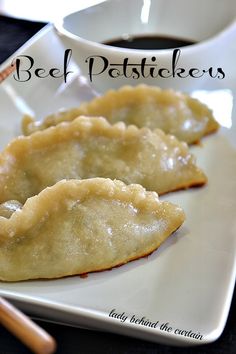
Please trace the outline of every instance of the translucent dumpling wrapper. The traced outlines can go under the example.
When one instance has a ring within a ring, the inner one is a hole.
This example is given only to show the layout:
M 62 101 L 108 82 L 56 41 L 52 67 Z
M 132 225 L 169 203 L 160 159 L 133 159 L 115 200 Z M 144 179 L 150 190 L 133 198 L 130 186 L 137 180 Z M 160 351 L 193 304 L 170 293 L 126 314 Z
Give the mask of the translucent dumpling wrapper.
M 123 180 L 126 184 L 137 183 L 143 185 L 146 189 L 155 191 L 160 194 L 197 185 L 203 185 L 206 181 L 206 177 L 200 168 L 196 166 L 194 157 L 190 152 L 186 143 L 180 142 L 173 136 L 167 135 L 161 130 L 152 131 L 147 128 L 139 129 L 135 126 L 127 126 L 122 122 L 112 125 L 103 118 L 89 117 L 80 117 L 70 122 L 62 123 L 54 127 L 49 128 L 26 137 L 22 136 L 17 138 L 10 143 L 0 156 L 0 203 L 10 200 L 16 200 L 23 203 L 30 197 L 37 194 L 46 187 L 54 184 L 62 179 L 82 179 L 100 177 Z
M 46 117 L 42 122 L 35 122 L 30 116 L 25 116 L 23 120 L 22 127 L 24 134 L 27 135 L 39 130 L 55 125 L 63 121 L 71 121 L 80 115 L 95 116 L 102 116 L 106 118 L 113 124 L 119 121 L 123 121 L 128 125 L 133 124 L 139 127 L 147 127 L 153 130 L 157 128 L 161 129 L 166 133 L 174 135 L 180 140 L 190 143 L 196 143 L 205 135 L 215 132 L 219 128 L 219 124 L 215 120 L 211 110 L 204 104 L 188 95 L 172 90 L 163 90 L 157 87 L 142 85 L 134 87 L 126 86 L 116 91 L 112 90 L 108 91 L 105 95 L 84 103 L 77 108 L 59 112 Z
M 100 178 L 94 179 L 61 181 L 51 187 L 45 189 L 40 194 L 28 199 L 22 208 L 13 211 L 10 217 L 0 216 L 0 279 L 4 281 L 16 281 L 43 278 L 55 278 L 109 269 L 147 255 L 157 249 L 165 239 L 181 226 L 185 218 L 182 208 L 165 201 L 159 201 L 158 196 L 155 192 L 147 192 L 141 185 L 132 185 L 126 186 L 123 182 Z M 9 202 L 5 207 L 12 209 Z

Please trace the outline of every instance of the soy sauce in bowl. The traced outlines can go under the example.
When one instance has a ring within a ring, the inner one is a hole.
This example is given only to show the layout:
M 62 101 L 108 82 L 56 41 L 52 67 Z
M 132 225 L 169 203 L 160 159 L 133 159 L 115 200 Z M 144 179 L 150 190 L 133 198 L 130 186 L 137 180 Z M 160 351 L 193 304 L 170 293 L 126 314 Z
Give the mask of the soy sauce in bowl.
M 150 36 L 132 36 L 125 38 L 118 38 L 116 39 L 103 42 L 103 44 L 116 47 L 127 48 L 132 49 L 151 50 L 166 49 L 170 49 L 182 47 L 190 45 L 195 44 L 195 42 L 190 40 L 172 37 L 164 36 L 154 36 L 148 35 Z

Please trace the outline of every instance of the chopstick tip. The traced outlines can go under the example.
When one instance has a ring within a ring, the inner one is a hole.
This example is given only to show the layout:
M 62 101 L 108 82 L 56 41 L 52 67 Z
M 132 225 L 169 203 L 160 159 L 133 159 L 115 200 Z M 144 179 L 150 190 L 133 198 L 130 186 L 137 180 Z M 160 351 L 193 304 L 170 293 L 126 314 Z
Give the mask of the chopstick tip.
M 54 354 L 56 351 L 57 347 L 56 340 L 55 342 L 54 338 L 51 337 L 46 340 L 45 340 L 39 353 L 37 354 Z

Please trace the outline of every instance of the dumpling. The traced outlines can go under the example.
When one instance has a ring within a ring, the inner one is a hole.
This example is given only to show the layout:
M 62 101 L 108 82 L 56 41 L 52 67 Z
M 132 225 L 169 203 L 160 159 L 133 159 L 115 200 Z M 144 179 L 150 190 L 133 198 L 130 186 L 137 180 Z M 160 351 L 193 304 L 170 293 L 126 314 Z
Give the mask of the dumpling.
M 97 177 L 101 177 L 121 180 L 128 184 L 135 183 L 142 184 L 146 189 L 155 191 L 160 194 L 197 185 L 203 185 L 206 181 L 206 175 L 195 165 L 195 159 L 185 143 L 180 142 L 173 136 L 167 135 L 160 130 L 151 131 L 147 128 L 139 129 L 135 126 L 127 126 L 122 122 L 112 125 L 103 118 L 89 117 L 80 117 L 71 122 L 62 123 L 54 127 L 49 128 L 26 137 L 22 136 L 12 141 L 0 156 L 0 203 L 10 200 L 17 200 L 22 203 L 28 198 L 39 193 L 43 189 L 54 184 L 62 179 L 83 179 Z
M 16 281 L 43 278 L 55 278 L 109 269 L 147 255 L 156 250 L 165 239 L 181 226 L 185 218 L 184 214 L 181 208 L 169 202 L 159 201 L 158 196 L 155 192 L 147 192 L 141 185 L 132 185 L 126 186 L 123 182 L 100 178 L 93 179 L 61 181 L 52 187 L 47 188 L 38 195 L 28 199 L 22 208 L 12 213 L 10 218 L 0 217 L 0 279 L 4 281 Z
M 112 124 L 122 120 L 128 125 L 133 124 L 139 127 L 147 127 L 153 130 L 157 128 L 161 129 L 166 133 L 174 135 L 180 140 L 190 143 L 198 142 L 202 137 L 217 130 L 219 126 L 215 120 L 210 109 L 199 101 L 185 94 L 171 90 L 162 90 L 157 87 L 142 85 L 134 87 L 126 86 L 116 91 L 114 90 L 109 91 L 103 96 L 96 98 L 89 102 L 82 104 L 77 108 L 51 115 L 45 118 L 44 122 L 35 122 L 27 115 L 23 120 L 22 128 L 25 135 L 31 134 L 32 132 L 46 128 L 64 121 L 72 120 L 80 115 L 95 116 L 101 116 L 106 117 Z

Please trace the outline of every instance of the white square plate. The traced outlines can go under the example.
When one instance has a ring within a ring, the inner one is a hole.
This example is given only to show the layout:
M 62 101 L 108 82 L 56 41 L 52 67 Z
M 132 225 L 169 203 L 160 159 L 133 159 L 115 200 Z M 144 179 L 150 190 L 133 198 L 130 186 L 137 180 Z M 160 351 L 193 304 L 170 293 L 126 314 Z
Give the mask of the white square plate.
M 236 67 L 233 59 L 236 55 L 236 48 L 229 49 L 228 61 L 222 64 L 226 70 L 226 79 L 207 83 L 206 87 L 211 90 L 192 93 L 207 101 L 214 109 L 223 126 L 218 133 L 205 138 L 201 146 L 190 147 L 197 156 L 198 164 L 204 169 L 210 181 L 206 187 L 169 194 L 164 198 L 179 204 L 185 210 L 187 219 L 183 227 L 174 235 L 169 238 L 162 247 L 150 256 L 109 271 L 92 274 L 83 279 L 77 276 L 57 280 L 43 281 L 31 281 L 16 283 L 0 283 L 0 294 L 17 302 L 24 309 L 36 315 L 53 320 L 75 325 L 111 331 L 163 343 L 183 345 L 196 345 L 214 341 L 221 334 L 227 318 L 235 281 L 236 235 L 236 109 L 234 104 L 236 83 Z M 77 66 L 72 62 L 70 68 L 75 72 L 70 81 L 65 85 L 62 79 L 41 79 L 33 77 L 25 83 L 18 82 L 11 76 L 0 85 L 0 141 L 1 149 L 12 138 L 18 134 L 22 113 L 32 112 L 38 117 L 42 117 L 63 107 L 77 106 L 81 101 L 90 99 L 94 94 L 79 77 Z M 62 67 L 64 50 L 57 35 L 50 25 L 43 29 L 2 65 L 1 70 L 10 63 L 13 57 L 22 54 L 31 55 L 35 60 L 35 67 L 41 66 L 45 68 Z M 159 321 L 156 329 L 139 324 L 129 323 L 131 315 L 154 322 Z M 125 322 L 108 316 L 112 309 L 129 317 Z M 164 322 L 173 329 L 168 333 L 158 327 Z

